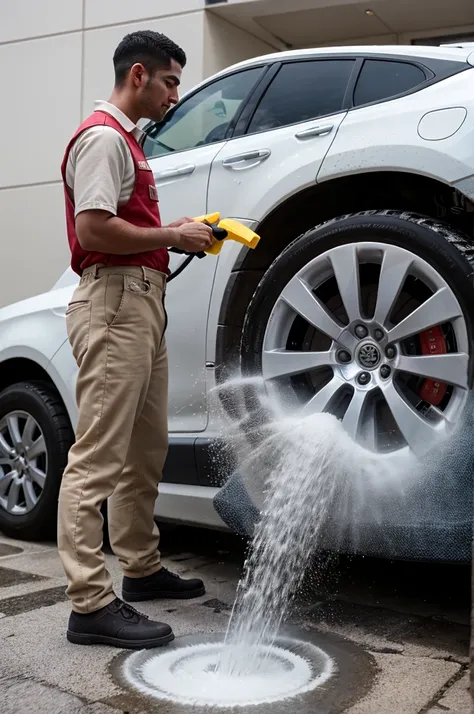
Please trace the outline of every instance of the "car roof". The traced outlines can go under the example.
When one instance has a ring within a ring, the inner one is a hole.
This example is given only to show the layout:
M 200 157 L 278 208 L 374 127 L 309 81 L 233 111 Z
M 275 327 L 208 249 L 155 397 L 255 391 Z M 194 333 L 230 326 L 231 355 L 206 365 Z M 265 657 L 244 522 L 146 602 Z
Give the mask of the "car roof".
M 473 46 L 461 47 L 441 46 L 401 45 L 357 45 L 354 46 L 324 47 L 276 52 L 251 58 L 232 65 L 214 75 L 216 77 L 241 68 L 251 67 L 259 64 L 308 58 L 348 56 L 360 57 L 369 56 L 389 57 L 393 58 L 397 56 L 422 60 L 423 58 L 464 62 L 468 61 L 469 56 L 473 54 Z

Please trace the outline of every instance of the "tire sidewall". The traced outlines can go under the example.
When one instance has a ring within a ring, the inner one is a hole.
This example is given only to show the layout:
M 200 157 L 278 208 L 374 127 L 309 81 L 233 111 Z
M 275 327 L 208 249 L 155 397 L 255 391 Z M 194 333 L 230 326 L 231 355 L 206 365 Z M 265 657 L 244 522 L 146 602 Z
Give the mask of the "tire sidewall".
M 376 214 L 342 217 L 314 228 L 298 238 L 281 253 L 267 271 L 259 285 L 247 311 L 242 336 L 241 363 L 243 375 L 257 375 L 261 373 L 263 343 L 268 321 L 279 296 L 289 281 L 314 258 L 338 246 L 360 242 L 379 242 L 409 250 L 430 264 L 446 281 L 460 303 L 466 322 L 469 342 L 472 343 L 474 332 L 474 296 L 473 271 L 469 262 L 450 241 L 450 237 L 458 237 L 456 233 L 434 221 L 430 225 L 429 218 L 419 222 L 388 215 Z M 472 374 L 472 355 L 470 355 L 470 374 Z
M 0 508 L 0 527 L 8 531 L 17 531 L 21 532 L 26 528 L 30 531 L 42 529 L 45 519 L 51 517 L 57 507 L 58 496 L 63 471 L 65 464 L 64 454 L 55 446 L 58 441 L 58 432 L 52 415 L 45 400 L 41 397 L 41 393 L 28 384 L 18 384 L 8 388 L 0 394 L 0 420 L 10 412 L 15 411 L 23 411 L 29 414 L 36 420 L 44 436 L 48 461 L 48 465 L 44 489 L 35 507 L 27 514 L 15 516 Z

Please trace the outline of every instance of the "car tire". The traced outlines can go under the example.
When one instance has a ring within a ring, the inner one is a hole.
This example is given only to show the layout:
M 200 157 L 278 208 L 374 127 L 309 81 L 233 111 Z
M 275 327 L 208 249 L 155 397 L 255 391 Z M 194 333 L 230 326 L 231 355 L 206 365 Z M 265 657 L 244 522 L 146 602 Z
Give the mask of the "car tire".
M 31 416 L 43 434 L 47 461 L 46 476 L 42 490 L 33 508 L 26 513 L 12 514 L 0 505 L 0 529 L 6 536 L 28 540 L 38 540 L 54 538 L 56 533 L 58 496 L 63 472 L 67 462 L 68 452 L 74 440 L 74 435 L 66 409 L 54 387 L 44 382 L 21 382 L 10 386 L 0 393 L 0 422 L 9 414 L 17 412 Z

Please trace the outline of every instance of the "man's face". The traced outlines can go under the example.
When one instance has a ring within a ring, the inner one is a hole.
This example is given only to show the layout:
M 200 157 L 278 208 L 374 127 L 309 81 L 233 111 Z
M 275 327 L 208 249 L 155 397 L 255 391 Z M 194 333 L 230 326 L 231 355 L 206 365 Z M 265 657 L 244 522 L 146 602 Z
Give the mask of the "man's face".
M 165 69 L 157 70 L 151 77 L 149 76 L 142 95 L 144 115 L 143 116 L 153 121 L 161 121 L 170 107 L 177 103 L 179 98 L 178 92 L 182 71 L 181 66 L 175 61 L 171 59 L 171 65 L 169 69 Z

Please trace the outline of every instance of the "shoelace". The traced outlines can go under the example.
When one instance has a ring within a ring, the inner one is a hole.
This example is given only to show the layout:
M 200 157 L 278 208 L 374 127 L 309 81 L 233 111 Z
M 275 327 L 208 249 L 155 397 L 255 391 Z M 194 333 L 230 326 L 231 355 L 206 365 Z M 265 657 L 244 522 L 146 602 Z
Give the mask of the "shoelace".
M 135 617 L 146 619 L 150 619 L 148 616 L 138 611 L 133 607 L 127 603 L 117 599 L 116 604 L 117 612 L 121 612 L 125 619 L 131 619 Z

